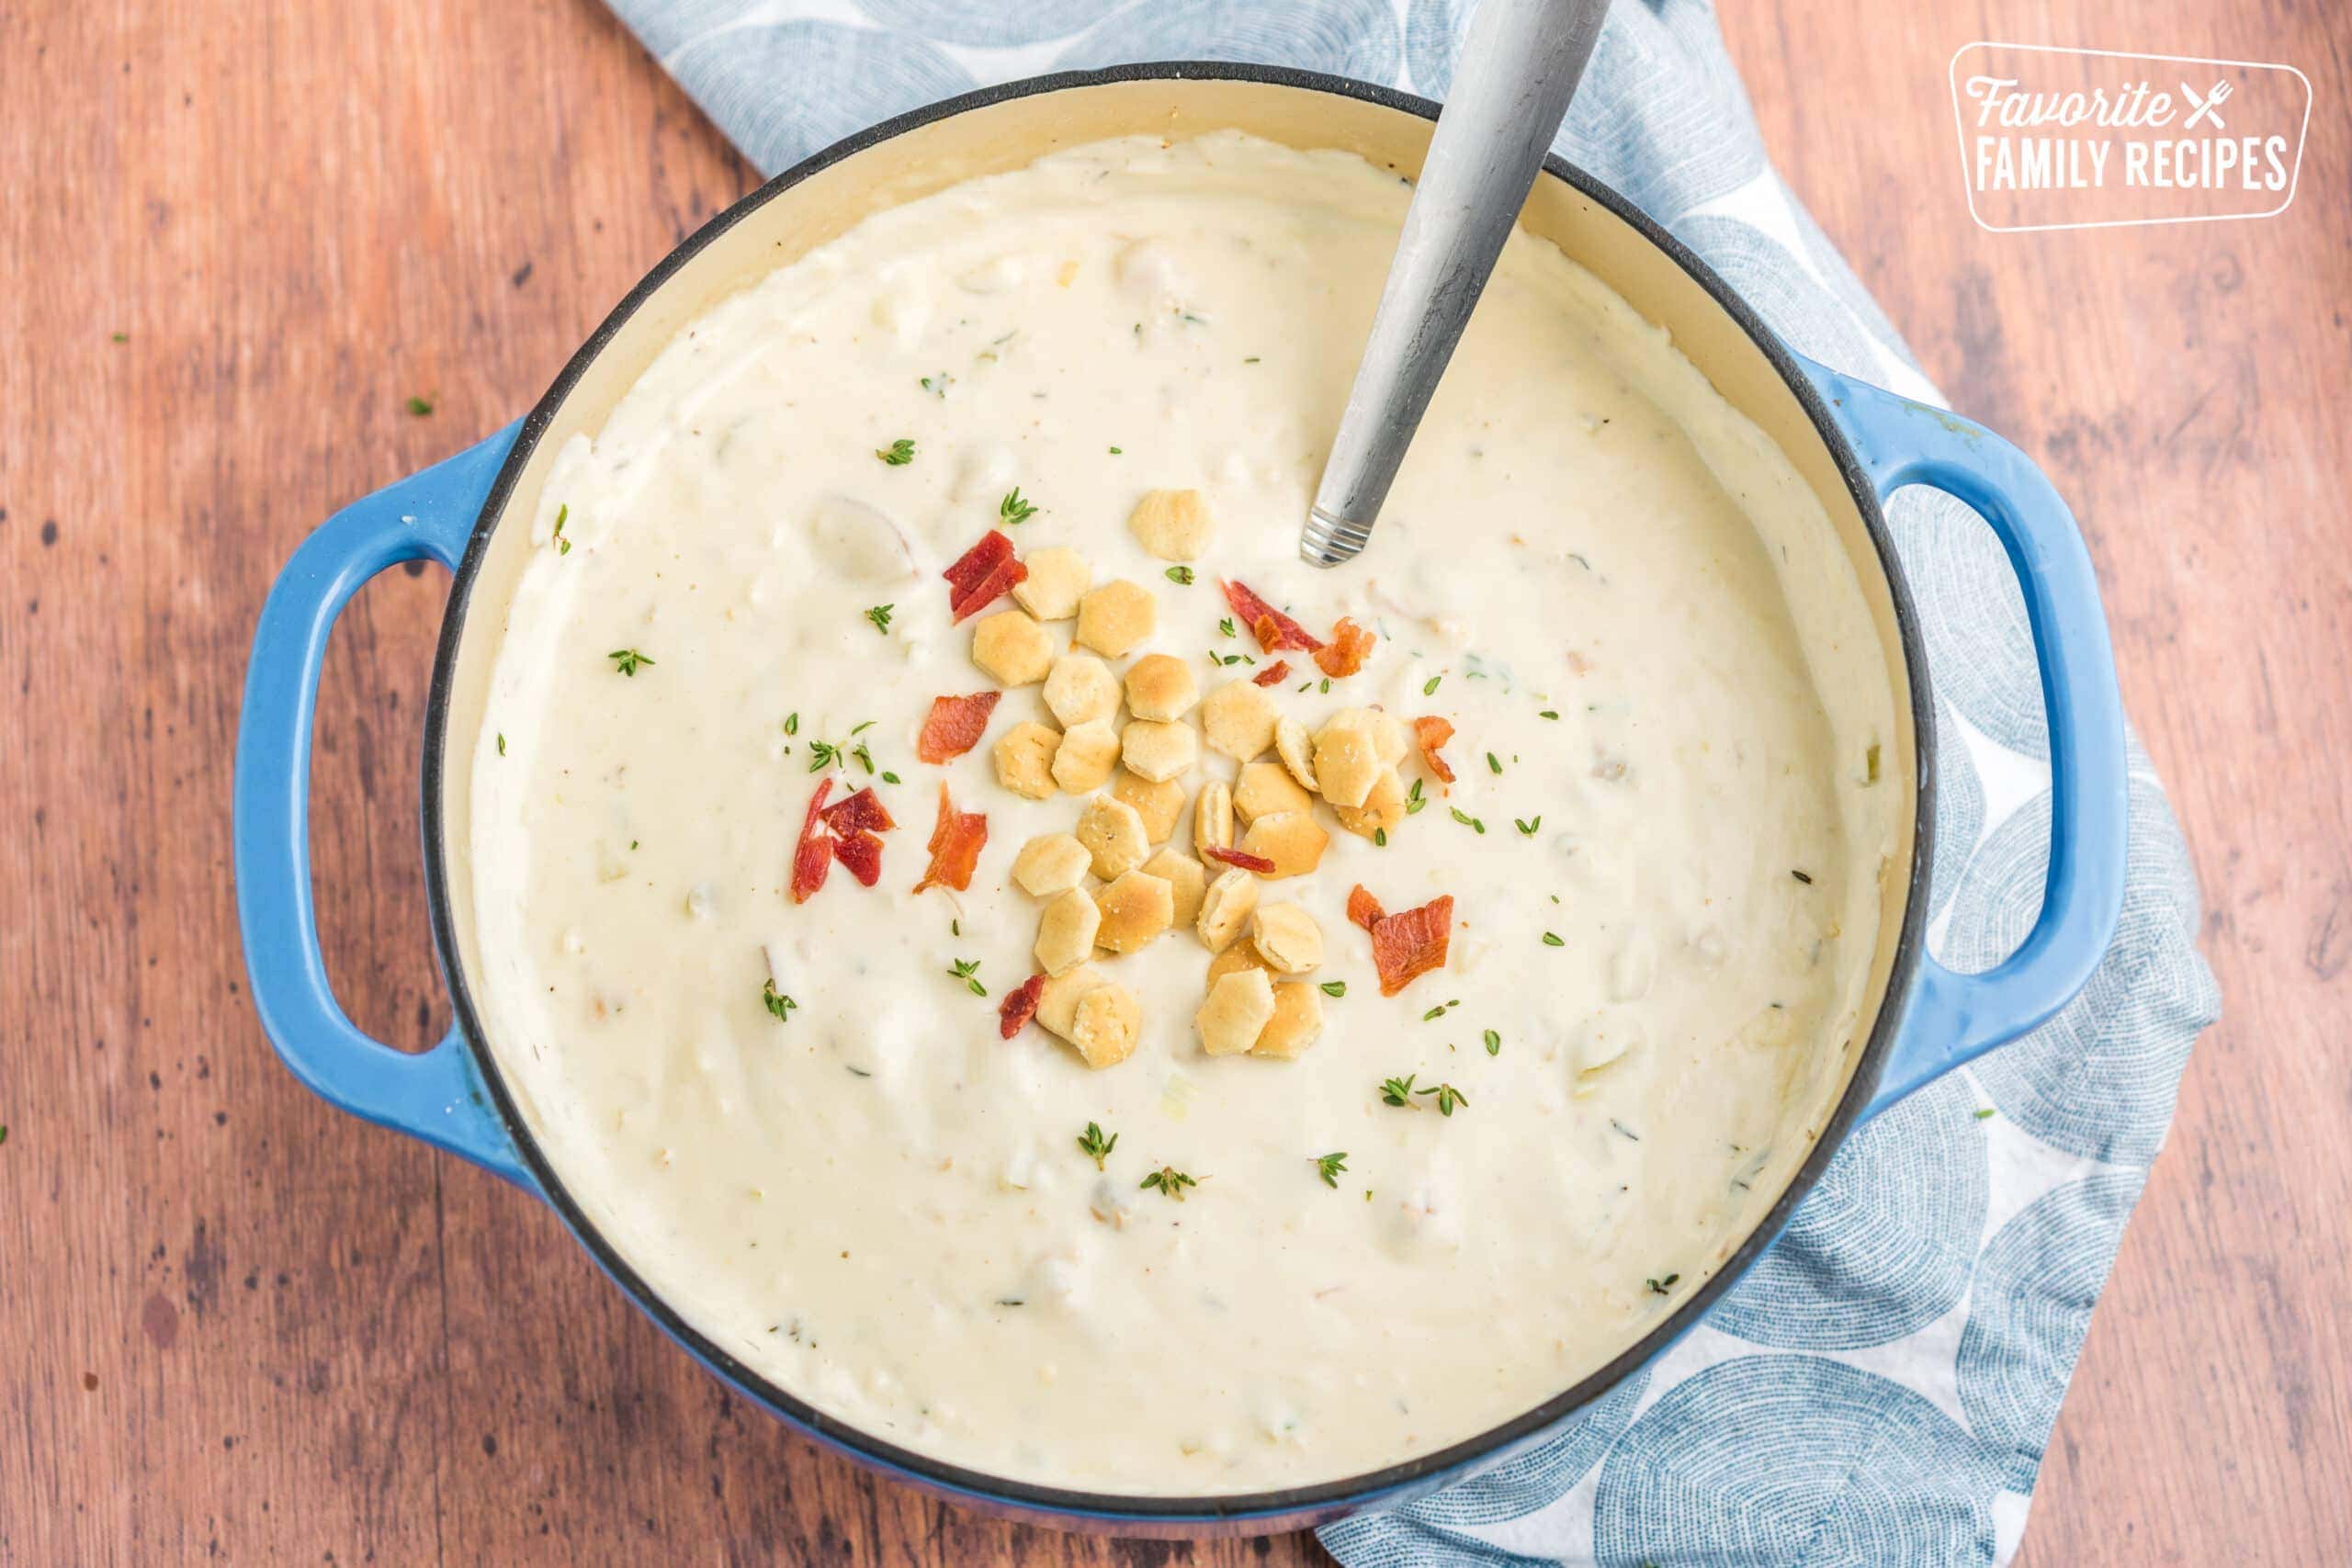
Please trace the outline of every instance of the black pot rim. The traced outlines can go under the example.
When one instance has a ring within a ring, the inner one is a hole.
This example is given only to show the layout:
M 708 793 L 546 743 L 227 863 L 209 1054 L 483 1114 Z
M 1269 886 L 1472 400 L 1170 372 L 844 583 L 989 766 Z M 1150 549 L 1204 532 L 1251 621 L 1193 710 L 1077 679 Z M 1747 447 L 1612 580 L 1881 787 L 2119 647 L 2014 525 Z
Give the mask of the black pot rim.
M 779 174 L 718 214 L 673 249 L 620 301 L 570 360 L 521 425 L 454 576 L 431 681 L 423 759 L 423 837 L 431 930 L 461 1034 L 520 1158 L 577 1240 L 644 1313 L 709 1368 L 786 1421 L 854 1456 L 965 1502 L 1148 1529 L 1221 1521 L 1303 1521 L 1337 1516 L 1398 1495 L 1422 1493 L 1534 1438 L 1604 1396 L 1695 1325 L 1775 1239 L 1872 1098 L 1922 954 L 1934 815 L 1935 734 L 1918 616 L 1871 483 L 1835 418 L 1789 350 L 1736 292 L 1684 244 L 1612 188 L 1555 156 L 1546 156 L 1544 171 L 1633 227 L 1699 284 L 1765 355 L 1802 405 L 1857 504 L 1888 585 L 1910 687 L 1918 782 L 1915 839 L 1905 910 L 1886 988 L 1847 1090 L 1778 1201 L 1703 1286 L 1635 1343 L 1559 1394 L 1471 1438 L 1376 1471 L 1315 1484 L 1255 1493 L 1197 1496 L 1106 1494 L 1040 1485 L 954 1465 L 876 1437 L 779 1388 L 711 1342 L 656 1293 L 586 1217 L 532 1135 L 493 1057 L 458 953 L 444 834 L 442 776 L 458 644 L 491 536 L 539 441 L 570 392 L 624 325 L 684 264 L 750 214 L 813 175 L 908 131 L 975 109 L 1051 92 L 1139 81 L 1230 81 L 1317 92 L 1436 119 L 1440 105 L 1412 94 L 1316 71 L 1214 62 L 1165 62 L 1058 73 L 998 85 L 907 112 L 835 143 Z

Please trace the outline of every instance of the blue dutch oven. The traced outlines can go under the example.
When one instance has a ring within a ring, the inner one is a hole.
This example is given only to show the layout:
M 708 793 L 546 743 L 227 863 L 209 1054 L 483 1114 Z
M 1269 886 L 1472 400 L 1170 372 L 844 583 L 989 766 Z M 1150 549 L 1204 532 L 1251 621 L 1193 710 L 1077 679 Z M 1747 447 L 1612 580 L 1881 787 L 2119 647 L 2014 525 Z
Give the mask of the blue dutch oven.
M 234 795 L 235 878 L 246 957 L 262 1026 L 295 1076 L 332 1104 L 469 1158 L 549 1202 L 609 1277 L 690 1354 L 795 1428 L 874 1468 L 971 1506 L 1067 1527 L 1151 1535 L 1272 1531 L 1403 1502 L 1494 1465 L 1554 1434 L 1697 1323 L 1771 1243 L 1853 1126 L 1920 1086 L 2047 1020 L 2084 986 L 2110 941 L 2119 914 L 2125 863 L 2125 755 L 2120 703 L 2094 571 L 2067 507 L 2023 455 L 1977 424 L 1842 376 L 1790 352 L 1719 276 L 1619 195 L 1580 171 L 1551 160 L 1522 219 L 1662 326 L 1729 400 L 1781 446 L 1840 532 L 1876 620 L 1900 722 L 1887 775 L 1910 806 L 1880 939 L 1871 1022 L 1834 1115 L 1767 1217 L 1700 1291 L 1606 1367 L 1476 1438 L 1369 1474 L 1271 1493 L 1197 1497 L 1100 1495 L 1020 1483 L 940 1462 L 835 1419 L 729 1358 L 658 1297 L 588 1220 L 542 1152 L 483 1032 L 470 989 L 472 924 L 464 856 L 467 776 L 506 587 L 525 551 L 532 504 L 556 447 L 576 433 L 592 433 L 670 335 L 718 299 L 876 211 L 970 176 L 1024 164 L 1056 147 L 1140 131 L 1176 137 L 1231 127 L 1298 146 L 1348 148 L 1408 175 L 1419 167 L 1436 104 L 1333 76 L 1221 64 L 1164 64 L 1048 76 L 959 97 L 875 127 L 781 175 L 686 240 L 620 303 L 527 417 L 469 449 L 343 509 L 303 542 L 275 583 L 259 620 L 241 718 Z M 316 688 L 331 626 L 350 596 L 377 571 L 416 558 L 438 561 L 456 574 L 437 652 L 424 746 L 423 823 L 433 931 L 457 1021 L 444 1041 L 419 1055 L 391 1050 L 355 1028 L 332 996 L 315 929 L 307 836 L 309 763 Z M 1985 974 L 1959 976 L 1924 952 L 1935 772 L 1931 698 L 1918 625 L 1880 508 L 1888 493 L 1913 483 L 1946 491 L 1976 511 L 2007 547 L 2030 620 L 2048 721 L 2053 815 L 2041 914 L 2019 949 Z

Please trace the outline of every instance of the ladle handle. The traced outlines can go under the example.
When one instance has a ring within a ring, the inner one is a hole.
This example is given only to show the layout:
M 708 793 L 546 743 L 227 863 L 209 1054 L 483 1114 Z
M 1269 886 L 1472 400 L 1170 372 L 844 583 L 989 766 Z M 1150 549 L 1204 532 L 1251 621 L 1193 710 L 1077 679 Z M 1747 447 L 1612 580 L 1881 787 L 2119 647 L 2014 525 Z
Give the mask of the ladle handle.
M 1302 540 L 1301 556 L 1319 568 L 1339 565 L 1362 551 L 1408 446 L 1555 137 L 1600 30 L 1608 0 L 1484 0 L 1473 16 L 1447 102 L 1441 115 Z

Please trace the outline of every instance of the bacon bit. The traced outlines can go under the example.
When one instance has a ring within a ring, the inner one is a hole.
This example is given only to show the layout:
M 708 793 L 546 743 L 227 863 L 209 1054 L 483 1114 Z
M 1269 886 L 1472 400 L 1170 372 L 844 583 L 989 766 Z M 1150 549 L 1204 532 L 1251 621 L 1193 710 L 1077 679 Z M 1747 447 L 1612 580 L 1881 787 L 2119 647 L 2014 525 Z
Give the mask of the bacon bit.
M 1228 580 L 1220 583 L 1227 600 L 1238 617 L 1251 628 L 1264 652 L 1275 652 L 1286 649 L 1314 652 L 1326 646 L 1293 619 L 1282 614 L 1243 583 Z
M 1450 721 L 1441 716 L 1425 716 L 1413 718 L 1411 722 L 1424 762 L 1430 772 L 1447 784 L 1456 781 L 1456 775 L 1440 753 L 1440 749 L 1454 736 L 1455 729 Z
M 850 836 L 837 839 L 832 845 L 833 856 L 849 870 L 861 885 L 869 887 L 876 886 L 881 874 L 882 840 L 872 832 L 861 831 Z
M 1000 1036 L 1007 1041 L 1013 1038 L 1033 1018 L 1038 1007 L 1046 979 L 1044 974 L 1033 974 L 1029 978 L 1004 998 L 1000 1007 Z
M 1446 961 L 1453 901 L 1452 896 L 1442 896 L 1422 906 L 1393 915 L 1381 916 L 1370 928 L 1374 960 L 1384 998 L 1396 995 L 1419 976 L 1442 967 Z
M 1335 626 L 1332 643 L 1313 652 L 1315 662 L 1327 676 L 1336 679 L 1350 676 L 1359 671 L 1377 643 L 1376 636 L 1366 631 L 1350 618 L 1342 617 Z
M 825 809 L 822 815 L 827 827 L 838 837 L 848 839 L 862 833 L 877 833 L 893 829 L 896 824 L 872 788 L 868 786 Z
M 1260 874 L 1270 874 L 1275 868 L 1275 863 L 1270 858 L 1247 852 L 1211 845 L 1202 847 L 1201 852 L 1204 857 Z
M 834 781 L 829 776 L 820 780 L 807 810 L 803 829 L 795 852 L 788 896 L 795 904 L 803 903 L 820 888 L 826 879 L 831 859 L 831 843 L 821 829 L 821 814 Z
M 981 850 L 987 840 L 987 819 L 984 813 L 958 813 L 954 806 L 945 784 L 940 786 L 938 816 L 928 844 L 931 859 L 929 867 L 914 890 L 918 893 L 942 884 L 957 891 L 967 890 Z
M 1291 664 L 1285 660 L 1279 660 L 1252 677 L 1253 683 L 1261 687 L 1271 687 L 1286 680 L 1291 672 Z
M 942 696 L 934 698 L 918 739 L 917 754 L 920 761 L 931 764 L 942 764 L 969 751 L 982 736 L 1002 693 L 991 691 L 966 696 Z
M 992 603 L 1027 577 L 1027 569 L 1014 558 L 1013 542 L 1001 531 L 992 529 L 941 575 L 951 584 L 951 611 L 954 621 L 958 623 Z
M 1351 888 L 1346 909 L 1348 919 L 1371 933 L 1385 914 L 1379 901 L 1360 884 Z

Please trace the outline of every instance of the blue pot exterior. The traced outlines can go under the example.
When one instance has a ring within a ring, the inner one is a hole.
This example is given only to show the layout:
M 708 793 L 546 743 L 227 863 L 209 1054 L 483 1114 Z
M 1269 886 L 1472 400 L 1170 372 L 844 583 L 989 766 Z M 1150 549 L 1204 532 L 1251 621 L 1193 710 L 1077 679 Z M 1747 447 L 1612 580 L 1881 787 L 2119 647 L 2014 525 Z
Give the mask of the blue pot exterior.
M 1556 1434 L 1591 1404 L 1668 1350 L 1771 1244 L 1850 1127 L 1950 1069 L 2041 1024 L 2081 989 L 2110 941 L 2120 907 L 2124 863 L 2125 757 L 2120 699 L 2090 559 L 2066 507 L 2030 460 L 1980 425 L 1839 375 L 1793 354 L 1700 261 L 1613 192 L 1554 159 L 1546 168 L 1639 229 L 1713 296 L 1780 367 L 1855 492 L 1892 591 L 1910 676 L 1918 747 L 1919 817 L 1907 915 L 1886 1000 L 1845 1100 L 1789 1191 L 1724 1269 L 1649 1336 L 1560 1397 L 1481 1437 L 1364 1478 L 1276 1493 L 1219 1498 L 1111 1497 L 1007 1482 L 901 1450 L 817 1411 L 730 1359 L 663 1304 L 586 1220 L 532 1142 L 484 1043 L 457 955 L 442 869 L 439 784 L 451 665 L 482 548 L 540 432 L 571 384 L 620 323 L 689 256 L 745 213 L 814 172 L 910 128 L 1011 96 L 1125 80 L 1226 78 L 1341 95 L 1436 118 L 1429 101 L 1317 73 L 1221 64 L 1168 64 L 1065 74 L 974 94 L 881 125 L 784 174 L 690 239 L 639 286 L 574 359 L 533 414 L 470 448 L 339 511 L 303 542 L 274 584 L 258 623 L 240 721 L 234 786 L 234 869 L 242 932 L 257 1013 L 280 1058 L 313 1091 L 352 1113 L 459 1154 L 550 1202 L 606 1274 L 695 1359 L 801 1433 L 858 1462 L 966 1507 L 1052 1528 L 1137 1536 L 1257 1535 L 1315 1526 L 1360 1510 L 1397 1506 L 1506 1461 Z M 307 824 L 311 725 L 321 663 L 334 618 L 375 572 L 413 558 L 437 559 L 456 573 L 428 716 L 424 827 L 436 945 L 458 1019 L 445 1040 L 419 1055 L 379 1045 L 349 1022 L 329 988 L 312 910 Z M 2004 542 L 2026 596 L 2052 738 L 2053 836 L 2041 918 L 2015 955 L 1983 976 L 1955 976 L 1924 953 L 1925 874 L 1931 857 L 1934 728 L 1918 627 L 1879 508 L 1884 495 L 1914 482 L 1944 489 L 1978 511 Z

